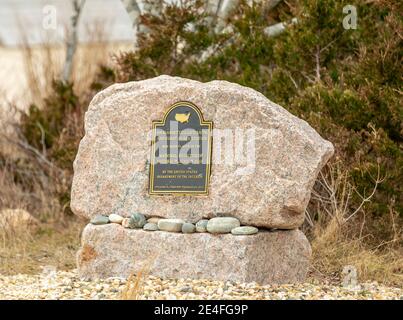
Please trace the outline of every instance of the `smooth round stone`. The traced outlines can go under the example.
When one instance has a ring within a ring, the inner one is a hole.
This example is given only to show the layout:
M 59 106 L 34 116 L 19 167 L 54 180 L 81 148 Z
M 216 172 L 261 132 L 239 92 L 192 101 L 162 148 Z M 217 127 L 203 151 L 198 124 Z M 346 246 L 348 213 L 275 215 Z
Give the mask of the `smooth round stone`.
M 143 226 L 143 230 L 148 231 L 154 231 L 158 230 L 158 228 L 157 224 L 153 223 L 149 223 L 151 222 L 147 223 Z
M 237 218 L 231 217 L 217 217 L 210 219 L 207 224 L 207 231 L 210 233 L 222 234 L 225 233 L 230 233 L 232 229 L 233 229 L 240 226 L 240 222 Z
M 199 220 L 196 224 L 196 232 L 207 232 L 207 224 L 209 220 L 205 219 L 201 219 L 203 220 Z
M 140 213 L 133 213 L 130 218 L 131 219 L 130 224 L 136 228 L 143 228 L 146 223 L 146 219 L 144 215 Z
M 153 217 L 152 217 L 146 220 L 148 221 L 146 222 L 151 223 L 158 224 L 158 221 L 162 219 L 163 218 Z
M 122 226 L 125 228 L 130 228 L 130 226 L 131 218 L 124 218 L 122 221 Z
M 112 214 L 110 215 L 109 216 L 109 220 L 112 224 L 113 223 L 121 224 L 124 218 L 121 216 L 117 214 Z
M 190 223 L 184 223 L 182 226 L 182 233 L 193 233 L 195 232 L 195 228 L 196 228 L 194 224 Z
M 181 232 L 182 230 L 182 226 L 185 222 L 181 219 L 162 219 L 158 221 L 158 226 L 159 230 L 171 232 Z
M 107 216 L 101 215 L 97 215 L 91 219 L 90 223 L 94 225 L 99 225 L 108 224 L 109 222 L 109 218 Z
M 135 219 L 134 219 L 131 217 L 127 218 L 125 218 L 122 222 L 122 226 L 125 226 L 123 227 L 128 228 L 133 229 L 138 228 Z
M 258 228 L 251 226 L 240 226 L 242 227 L 237 227 L 231 230 L 231 233 L 234 235 L 252 235 L 258 233 Z

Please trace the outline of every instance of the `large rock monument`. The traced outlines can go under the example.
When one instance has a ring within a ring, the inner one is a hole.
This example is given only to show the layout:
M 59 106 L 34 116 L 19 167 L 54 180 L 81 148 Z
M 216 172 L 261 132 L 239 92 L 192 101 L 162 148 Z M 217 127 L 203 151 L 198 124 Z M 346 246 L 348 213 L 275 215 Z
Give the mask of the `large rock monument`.
M 86 278 L 130 275 L 150 263 L 150 273 L 161 277 L 184 278 L 205 278 L 264 283 L 282 283 L 303 281 L 308 270 L 311 251 L 309 243 L 302 232 L 296 229 L 304 222 L 304 214 L 315 179 L 323 166 L 333 154 L 333 146 L 306 123 L 252 89 L 224 81 L 204 83 L 176 77 L 161 76 L 151 79 L 114 85 L 97 94 L 91 102 L 85 118 L 85 135 L 80 144 L 74 167 L 71 207 L 75 214 L 88 219 L 105 215 L 104 220 L 118 223 L 99 224 L 104 222 L 89 224 L 83 231 L 81 248 L 78 254 L 79 273 Z M 156 226 L 139 224 L 122 222 L 119 216 L 127 219 L 134 214 L 143 215 L 149 222 L 168 218 Z M 209 232 L 193 232 L 192 225 L 205 218 Z M 225 221 L 239 223 L 226 230 L 215 217 L 233 217 Z M 239 228 L 239 224 L 258 228 L 259 232 L 244 233 L 255 228 Z M 179 229 L 169 229 L 169 223 L 179 225 Z

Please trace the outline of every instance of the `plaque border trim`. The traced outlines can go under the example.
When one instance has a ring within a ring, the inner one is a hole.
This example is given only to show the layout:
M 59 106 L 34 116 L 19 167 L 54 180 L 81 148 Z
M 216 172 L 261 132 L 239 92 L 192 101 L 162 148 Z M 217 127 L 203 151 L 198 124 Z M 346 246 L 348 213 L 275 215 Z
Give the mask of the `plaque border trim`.
M 162 120 L 158 120 L 152 121 L 152 128 L 151 151 L 150 165 L 149 176 L 149 186 L 148 190 L 149 195 L 156 196 L 162 196 L 166 195 L 171 196 L 205 196 L 209 194 L 209 188 L 211 171 L 212 149 L 212 138 L 213 121 L 207 121 L 205 120 L 201 111 L 194 103 L 187 101 L 178 101 L 172 105 L 165 111 L 164 116 Z M 205 189 L 202 191 L 188 191 L 184 192 L 178 191 L 155 191 L 153 187 L 154 187 L 154 168 L 155 150 L 156 128 L 160 126 L 164 126 L 166 123 L 166 119 L 169 113 L 175 108 L 182 105 L 189 107 L 193 109 L 197 113 L 199 117 L 200 125 L 207 125 L 209 130 L 208 149 L 208 153 L 207 157 L 208 161 L 206 168 L 206 174 Z

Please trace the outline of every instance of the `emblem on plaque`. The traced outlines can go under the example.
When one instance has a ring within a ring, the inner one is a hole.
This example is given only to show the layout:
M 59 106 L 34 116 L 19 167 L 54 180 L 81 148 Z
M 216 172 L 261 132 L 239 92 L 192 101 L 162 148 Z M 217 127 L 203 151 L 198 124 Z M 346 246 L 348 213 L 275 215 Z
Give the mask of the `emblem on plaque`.
M 211 169 L 212 135 L 212 129 L 213 123 L 210 121 L 205 121 L 201 110 L 191 102 L 181 101 L 171 106 L 166 112 L 162 120 L 152 122 L 151 160 L 150 164 L 149 195 L 207 195 Z
M 187 114 L 179 113 L 175 114 L 175 120 L 181 123 L 186 123 L 190 120 L 189 119 L 191 113 L 189 111 Z

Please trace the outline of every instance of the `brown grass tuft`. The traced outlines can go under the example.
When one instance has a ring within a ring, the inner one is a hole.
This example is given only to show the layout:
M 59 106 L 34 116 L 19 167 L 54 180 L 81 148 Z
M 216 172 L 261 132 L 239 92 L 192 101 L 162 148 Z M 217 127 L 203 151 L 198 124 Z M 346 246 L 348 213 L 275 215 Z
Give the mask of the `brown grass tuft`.
M 313 201 L 318 201 L 315 211 L 315 216 L 307 214 L 310 225 L 308 232 L 312 240 L 313 259 L 312 274 L 331 281 L 339 282 L 343 266 L 352 265 L 357 267 L 359 281 L 376 281 L 386 284 L 403 286 L 403 258 L 401 246 L 402 234 L 402 228 L 398 226 L 398 213 L 391 208 L 388 226 L 391 226 L 391 238 L 380 241 L 377 237 L 373 237 L 365 219 L 365 204 L 370 201 L 382 179 L 379 175 L 374 179 L 374 187 L 368 196 L 357 195 L 363 200 L 359 208 L 352 208 L 350 202 L 351 197 L 356 192 L 349 179 L 348 173 L 342 170 L 338 163 L 328 165 L 326 174 L 322 173 L 318 181 L 318 185 L 313 193 Z
M 70 270 L 76 267 L 76 263 L 75 256 L 80 244 L 80 234 L 83 227 L 83 222 L 76 221 L 72 221 L 66 225 L 42 224 L 39 230 L 32 232 L 28 230 L 22 230 L 18 233 L 5 233 L 0 229 L 0 274 L 5 275 L 13 275 L 22 273 L 27 274 L 35 274 L 41 271 L 41 267 L 45 265 L 52 265 L 59 269 L 66 270 Z
M 121 297 L 122 300 L 138 300 L 143 290 L 144 279 L 148 276 L 150 269 L 155 258 L 153 255 L 149 259 L 137 273 L 132 273 L 128 278 L 125 287 L 122 292 Z

